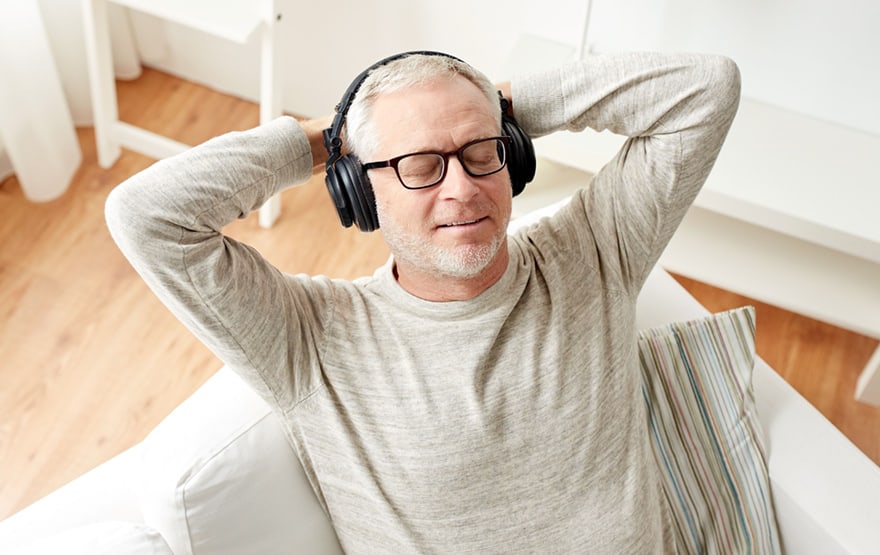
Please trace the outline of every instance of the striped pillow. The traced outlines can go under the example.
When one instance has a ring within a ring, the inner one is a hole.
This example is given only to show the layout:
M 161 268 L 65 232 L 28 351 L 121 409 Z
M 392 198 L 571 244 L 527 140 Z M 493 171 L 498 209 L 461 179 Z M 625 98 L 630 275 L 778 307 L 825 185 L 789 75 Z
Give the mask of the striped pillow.
M 705 554 L 720 553 L 781 553 L 781 548 L 772 505 L 765 455 L 752 389 L 752 372 L 755 356 L 753 307 L 744 307 L 697 320 L 677 323 L 641 332 L 639 340 L 640 359 L 644 383 L 643 391 L 648 408 L 653 450 L 663 478 L 663 488 L 673 512 L 680 552 Z

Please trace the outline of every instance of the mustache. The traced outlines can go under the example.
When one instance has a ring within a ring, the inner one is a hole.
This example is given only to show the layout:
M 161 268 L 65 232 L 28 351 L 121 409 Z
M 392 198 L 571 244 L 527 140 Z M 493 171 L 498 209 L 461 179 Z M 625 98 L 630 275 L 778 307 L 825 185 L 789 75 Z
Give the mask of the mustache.
M 461 203 L 457 206 L 446 206 L 440 207 L 436 213 L 432 214 L 431 221 L 434 227 L 438 227 L 469 224 L 477 222 L 487 218 L 497 218 L 498 214 L 497 207 L 490 202 L 482 201 L 474 201 L 476 202 Z

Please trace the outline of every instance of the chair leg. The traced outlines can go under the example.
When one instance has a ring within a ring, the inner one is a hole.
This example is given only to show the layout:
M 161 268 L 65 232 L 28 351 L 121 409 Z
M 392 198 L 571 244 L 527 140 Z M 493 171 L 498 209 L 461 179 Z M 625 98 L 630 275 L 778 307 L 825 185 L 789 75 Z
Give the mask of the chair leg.
M 878 346 L 859 378 L 857 383 L 856 398 L 859 401 L 880 407 L 880 346 Z
M 82 0 L 83 9 L 86 58 L 90 84 L 97 155 L 99 165 L 103 168 L 110 168 L 121 154 L 120 146 L 113 136 L 113 128 L 118 119 L 117 103 L 113 70 L 106 0 Z

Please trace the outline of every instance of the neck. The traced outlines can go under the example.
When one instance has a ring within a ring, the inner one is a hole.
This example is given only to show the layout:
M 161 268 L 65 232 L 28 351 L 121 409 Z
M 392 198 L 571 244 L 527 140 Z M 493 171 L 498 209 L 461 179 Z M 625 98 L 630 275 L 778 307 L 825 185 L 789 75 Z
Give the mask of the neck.
M 435 302 L 445 302 L 469 300 L 475 298 L 500 280 L 508 266 L 509 254 L 506 247 L 502 247 L 492 262 L 477 275 L 469 277 L 458 277 L 426 272 L 406 263 L 395 261 L 394 271 L 395 277 L 402 288 L 411 294 L 424 300 Z

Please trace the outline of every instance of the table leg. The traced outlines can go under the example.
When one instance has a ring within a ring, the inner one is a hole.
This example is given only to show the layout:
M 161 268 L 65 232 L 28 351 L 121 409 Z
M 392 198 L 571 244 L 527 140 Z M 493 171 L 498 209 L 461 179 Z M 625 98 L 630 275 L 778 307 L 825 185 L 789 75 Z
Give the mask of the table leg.
M 877 406 L 880 406 L 880 346 L 878 346 L 859 378 L 856 389 L 856 400 Z

